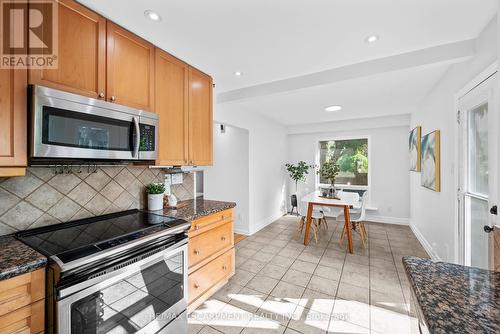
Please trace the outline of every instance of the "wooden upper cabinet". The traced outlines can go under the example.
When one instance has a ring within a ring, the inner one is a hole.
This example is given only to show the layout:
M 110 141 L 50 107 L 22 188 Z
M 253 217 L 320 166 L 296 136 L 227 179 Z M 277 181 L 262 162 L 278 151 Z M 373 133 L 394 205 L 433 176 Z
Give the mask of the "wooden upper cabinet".
M 190 67 L 189 70 L 189 159 L 190 165 L 202 166 L 205 165 L 212 165 L 213 161 L 213 130 L 212 107 L 212 78 L 194 68 Z
M 188 125 L 188 65 L 159 49 L 156 49 L 155 70 L 155 111 L 159 116 L 160 120 L 158 133 L 159 139 L 159 145 L 158 158 L 155 165 L 165 166 L 178 165 L 188 165 Z
M 59 0 L 58 15 L 58 69 L 34 69 L 29 72 L 29 83 L 42 85 L 94 98 L 105 98 L 106 34 L 106 20 L 102 17 L 74 1 L 68 0 Z
M 107 69 L 106 73 L 107 89 L 107 100 L 113 102 L 144 110 L 154 111 L 154 77 L 155 47 L 151 44 L 108 20 L 107 25 Z
M 0 176 L 15 176 L 24 175 L 27 162 L 27 74 L 25 70 L 2 69 L 0 72 Z

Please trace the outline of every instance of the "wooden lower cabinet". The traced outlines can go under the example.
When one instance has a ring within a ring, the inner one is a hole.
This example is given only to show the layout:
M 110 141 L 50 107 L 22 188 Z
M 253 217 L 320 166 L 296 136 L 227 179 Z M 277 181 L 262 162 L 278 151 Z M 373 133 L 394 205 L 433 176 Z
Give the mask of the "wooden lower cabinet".
M 192 227 L 189 233 L 189 246 L 188 263 L 189 267 L 188 288 L 188 297 L 189 301 L 188 312 L 193 311 L 219 289 L 234 275 L 235 269 L 234 232 L 233 233 L 232 208 L 221 212 L 206 216 L 192 222 Z
M 41 333 L 44 331 L 45 323 L 45 269 L 40 269 L 35 271 L 2 281 L 0 281 L 0 334 Z

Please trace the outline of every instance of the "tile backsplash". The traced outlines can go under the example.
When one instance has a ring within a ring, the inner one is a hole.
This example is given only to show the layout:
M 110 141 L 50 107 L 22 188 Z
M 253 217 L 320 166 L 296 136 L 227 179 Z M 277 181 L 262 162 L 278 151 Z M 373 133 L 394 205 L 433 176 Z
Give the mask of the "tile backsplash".
M 164 182 L 164 172 L 160 169 L 150 169 L 146 167 L 132 166 L 107 166 L 97 168 L 95 172 L 89 173 L 86 167 L 72 173 L 56 174 L 54 168 L 32 167 L 28 168 L 26 177 L 0 178 L 0 236 L 18 231 L 83 218 L 136 208 L 147 208 L 147 197 L 145 191 L 145 185 L 154 182 Z M 192 174 L 185 174 L 183 184 L 172 186 L 172 193 L 180 200 L 185 200 L 193 198 L 193 179 Z

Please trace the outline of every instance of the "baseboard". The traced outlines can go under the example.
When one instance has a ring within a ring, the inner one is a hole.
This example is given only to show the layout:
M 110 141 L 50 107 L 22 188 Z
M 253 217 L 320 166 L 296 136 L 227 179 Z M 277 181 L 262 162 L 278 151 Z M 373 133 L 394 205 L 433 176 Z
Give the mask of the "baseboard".
M 408 218 L 392 217 L 384 216 L 366 214 L 366 221 L 374 222 L 379 223 L 393 224 L 400 225 L 410 225 L 410 219 Z
M 441 259 L 434 251 L 431 245 L 430 244 L 421 233 L 415 225 L 411 222 L 410 223 L 410 227 L 417 238 L 423 247 L 424 249 L 431 258 L 433 260 L 437 261 L 441 261 Z
M 274 222 L 282 217 L 287 213 L 285 212 L 279 212 L 272 216 L 266 218 L 257 222 L 257 223 L 252 226 L 253 228 L 250 229 L 250 233 L 244 235 L 251 235 L 257 232 L 268 225 Z
M 249 236 L 250 234 L 248 230 L 247 229 L 243 229 L 235 227 L 234 228 L 234 233 L 238 234 L 243 235 Z

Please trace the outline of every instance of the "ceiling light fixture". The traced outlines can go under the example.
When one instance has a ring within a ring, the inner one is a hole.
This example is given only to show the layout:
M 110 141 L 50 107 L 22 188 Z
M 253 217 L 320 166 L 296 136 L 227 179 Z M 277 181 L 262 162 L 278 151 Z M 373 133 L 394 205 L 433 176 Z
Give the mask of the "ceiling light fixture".
M 330 112 L 340 111 L 342 108 L 342 106 L 338 105 L 331 105 L 333 106 L 329 106 L 325 108 L 325 111 Z
M 159 14 L 152 10 L 146 10 L 144 13 L 145 17 L 153 21 L 161 21 L 161 16 Z
M 242 76 L 243 73 L 239 71 L 235 71 L 233 74 L 236 76 Z
M 373 43 L 379 40 L 379 36 L 377 35 L 371 35 L 369 36 L 364 40 L 368 43 Z

